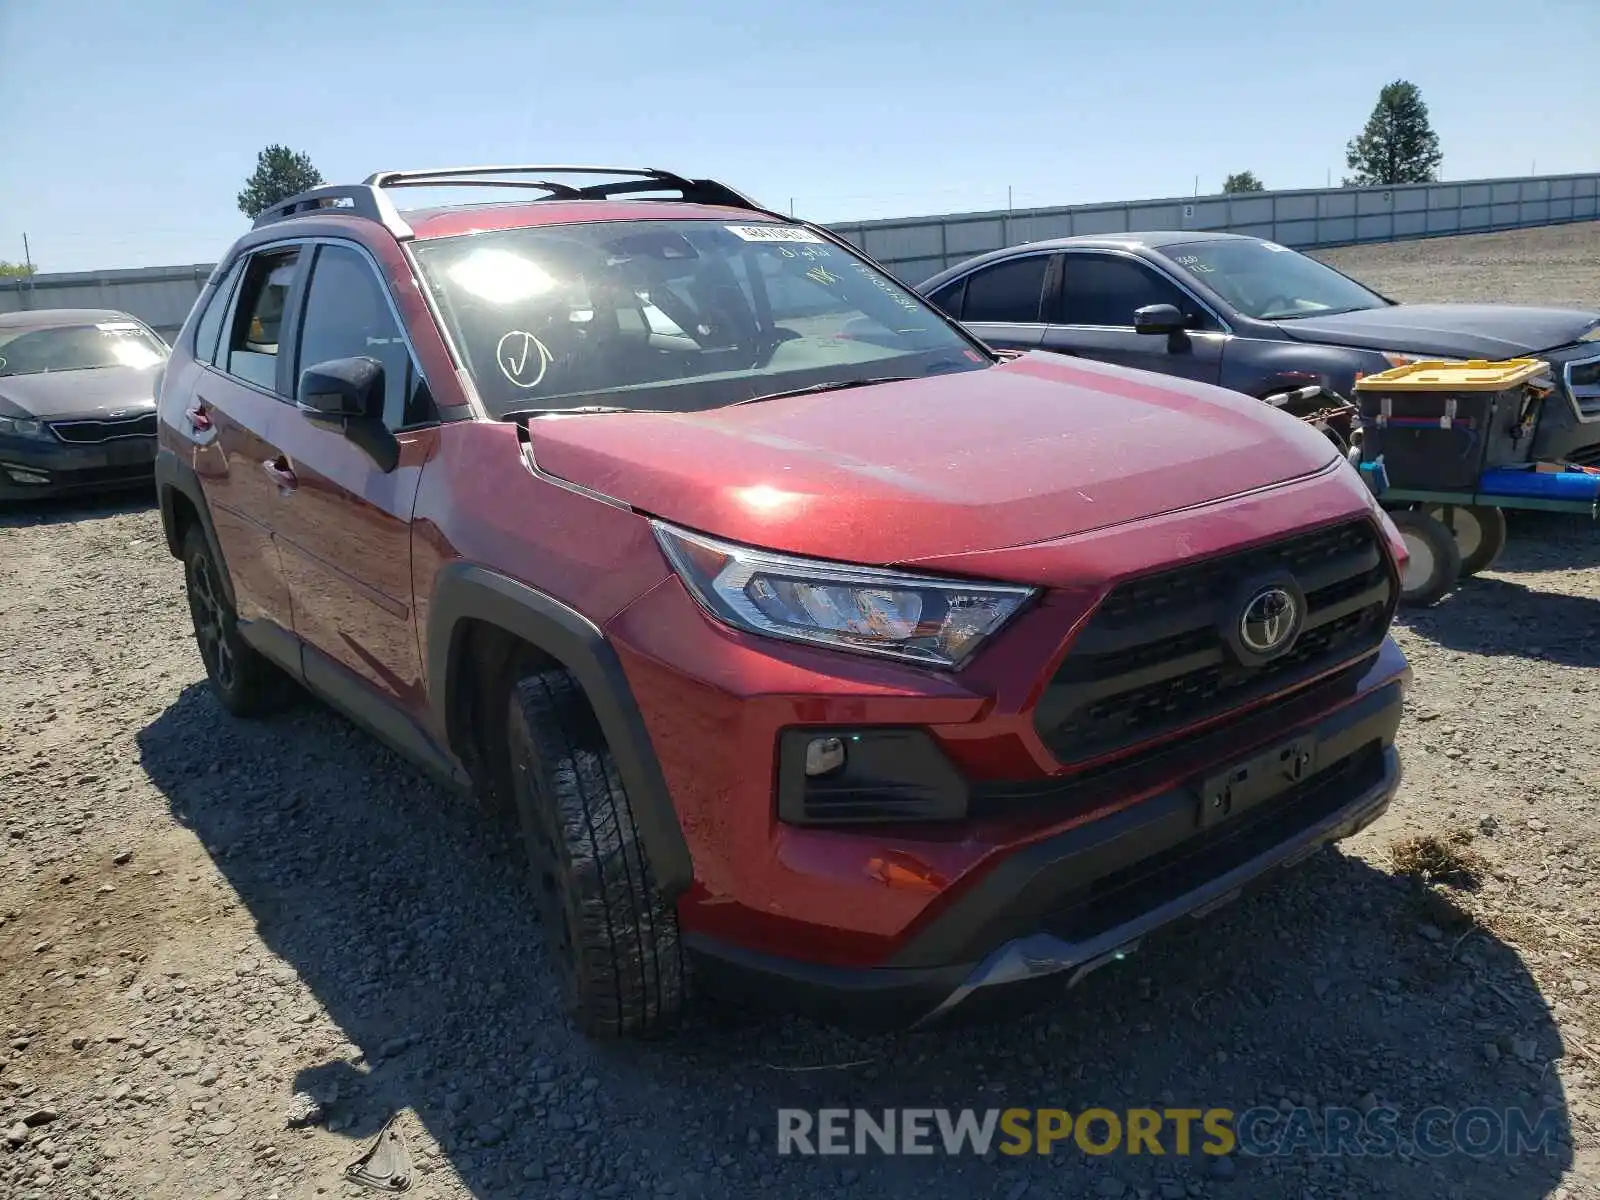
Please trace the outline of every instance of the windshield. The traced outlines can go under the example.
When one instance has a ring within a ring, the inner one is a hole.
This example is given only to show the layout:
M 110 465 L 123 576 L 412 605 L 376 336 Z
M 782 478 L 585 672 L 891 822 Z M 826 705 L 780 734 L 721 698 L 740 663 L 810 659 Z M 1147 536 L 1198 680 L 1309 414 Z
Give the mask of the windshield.
M 1219 239 L 1159 247 L 1159 253 L 1215 291 L 1241 314 L 1252 318 L 1272 320 L 1340 313 L 1386 306 L 1386 300 L 1316 260 L 1268 241 Z
M 809 230 L 789 225 L 649 220 L 555 225 L 462 235 L 416 245 L 417 261 L 491 414 L 599 405 L 679 411 L 706 409 L 815 385 L 979 369 L 991 363 L 923 301 L 860 259 Z
M 0 331 L 0 377 L 112 367 L 144 368 L 159 364 L 168 357 L 168 348 L 140 325 L 125 321 L 109 321 L 91 324 Z

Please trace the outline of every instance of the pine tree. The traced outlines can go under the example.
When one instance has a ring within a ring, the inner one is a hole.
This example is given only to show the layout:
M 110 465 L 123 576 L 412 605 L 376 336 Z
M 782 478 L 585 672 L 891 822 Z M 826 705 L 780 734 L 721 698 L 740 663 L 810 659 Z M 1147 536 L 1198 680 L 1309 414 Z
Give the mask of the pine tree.
M 1401 80 L 1384 86 L 1363 131 L 1347 144 L 1347 165 L 1355 173 L 1345 178 L 1345 186 L 1365 186 L 1436 181 L 1443 157 L 1437 136 L 1431 127 L 1427 108 L 1415 84 Z
M 293 151 L 283 145 L 266 146 L 259 154 L 256 168 L 237 197 L 238 208 L 252 219 L 271 206 L 311 188 L 321 185 L 325 181 L 306 154 Z

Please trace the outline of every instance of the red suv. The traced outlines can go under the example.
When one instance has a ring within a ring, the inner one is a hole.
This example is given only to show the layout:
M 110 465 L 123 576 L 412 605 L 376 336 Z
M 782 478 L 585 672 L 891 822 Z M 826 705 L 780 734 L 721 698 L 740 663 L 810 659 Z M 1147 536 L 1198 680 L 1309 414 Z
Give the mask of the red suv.
M 1323 435 L 1252 398 L 1203 384 L 1044 353 L 999 356 L 831 232 L 766 210 L 721 184 L 658 172 L 546 167 L 378 173 L 359 186 L 321 187 L 273 207 L 218 265 L 175 345 L 161 388 L 158 487 L 168 546 L 183 562 L 200 653 L 219 702 L 235 715 L 267 712 L 303 685 L 439 776 L 520 813 L 551 956 L 577 1024 L 593 1034 L 646 1034 L 670 1025 L 694 989 L 842 1018 L 927 1022 L 993 997 L 1070 983 L 1177 918 L 1209 912 L 1253 881 L 1373 822 L 1401 778 L 1393 743 L 1410 669 L 1388 635 L 1404 548 L 1356 473 Z M 521 187 L 508 202 L 397 212 L 396 189 L 484 184 Z

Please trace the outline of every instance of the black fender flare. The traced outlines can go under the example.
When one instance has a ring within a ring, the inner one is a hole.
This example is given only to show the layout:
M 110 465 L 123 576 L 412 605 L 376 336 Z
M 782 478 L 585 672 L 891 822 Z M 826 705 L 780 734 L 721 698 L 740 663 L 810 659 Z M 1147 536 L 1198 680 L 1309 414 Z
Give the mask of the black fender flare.
M 555 659 L 574 676 L 589 701 L 614 758 L 659 891 L 669 904 L 685 891 L 693 879 L 692 859 L 668 788 L 646 726 L 618 658 L 602 631 L 578 611 L 541 591 L 482 566 L 456 562 L 442 569 L 434 586 L 427 619 L 426 652 L 431 708 L 436 729 L 444 733 L 452 748 L 458 744 L 460 706 L 452 702 L 462 661 L 464 621 L 477 620 L 500 628 Z
M 181 495 L 191 504 L 218 569 L 220 580 L 229 604 L 237 608 L 231 577 L 212 522 L 211 512 L 198 476 L 192 465 L 184 461 L 169 447 L 161 447 L 157 453 L 154 466 L 155 481 L 163 532 L 169 552 L 177 559 L 182 556 L 182 540 L 175 509 L 176 496 Z

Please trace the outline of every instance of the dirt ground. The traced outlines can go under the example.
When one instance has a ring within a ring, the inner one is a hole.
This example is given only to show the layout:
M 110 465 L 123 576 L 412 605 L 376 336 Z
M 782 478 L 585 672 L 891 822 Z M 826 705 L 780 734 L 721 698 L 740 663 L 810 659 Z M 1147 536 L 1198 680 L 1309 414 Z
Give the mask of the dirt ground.
M 1150 946 L 1028 1019 L 963 1031 L 859 1038 L 800 1022 L 703 1013 L 678 1037 L 646 1046 L 600 1048 L 574 1036 L 552 1011 L 549 978 L 514 842 L 330 712 L 312 703 L 261 724 L 228 719 L 203 689 L 176 562 L 168 557 L 150 506 L 51 504 L 0 517 L 0 1197 L 142 1199 L 367 1195 L 341 1175 L 397 1113 L 421 1197 L 906 1197 L 1228 1197 L 1297 1200 L 1380 1197 L 1600 1198 L 1600 527 L 1572 518 L 1519 519 L 1501 564 L 1396 631 L 1417 672 L 1401 742 L 1408 779 L 1380 824 L 1192 930 Z M 776 1109 L 834 1106 L 1269 1108 L 1322 1116 L 1328 1106 L 1395 1111 L 1402 1129 L 1427 1108 L 1549 1114 L 1544 1152 L 1430 1153 L 1403 1138 L 1392 1153 L 1363 1156 L 1089 1156 L 1069 1147 L 1048 1157 L 826 1159 L 778 1155 Z M 1329 258 L 1408 299 L 1547 297 L 1600 306 L 1600 225 L 1329 253 Z M 1425 834 L 1453 883 L 1424 887 L 1407 874 Z
M 1316 256 L 1395 299 L 1407 302 L 1453 302 L 1506 303 L 1594 308 L 1600 305 L 1600 221 L 1504 232 L 1341 248 L 1318 252 Z

